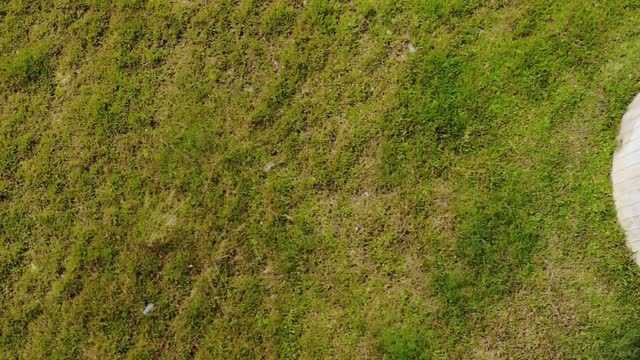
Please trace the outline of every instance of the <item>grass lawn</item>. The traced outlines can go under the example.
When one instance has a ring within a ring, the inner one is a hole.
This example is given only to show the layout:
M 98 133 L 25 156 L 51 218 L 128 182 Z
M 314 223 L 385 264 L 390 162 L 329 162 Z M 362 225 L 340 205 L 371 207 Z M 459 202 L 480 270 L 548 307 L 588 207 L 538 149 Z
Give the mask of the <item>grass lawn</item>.
M 616 220 L 609 175 L 619 120 L 640 87 L 640 0 L 523 0 L 295 1 L 217 0 L 0 0 L 0 359 L 304 358 L 478 359 L 640 358 L 640 272 L 632 261 Z M 146 317 L 142 312 L 150 302 L 156 306 Z

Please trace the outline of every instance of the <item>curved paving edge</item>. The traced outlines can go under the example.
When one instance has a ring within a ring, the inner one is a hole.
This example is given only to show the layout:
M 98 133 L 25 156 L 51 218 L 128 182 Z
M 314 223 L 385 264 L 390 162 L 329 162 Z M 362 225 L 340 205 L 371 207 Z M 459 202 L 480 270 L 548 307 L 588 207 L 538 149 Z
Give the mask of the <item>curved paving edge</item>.
M 618 144 L 613 156 L 611 175 L 611 179 L 613 187 L 613 195 L 617 212 L 618 221 L 626 234 L 627 244 L 633 253 L 633 259 L 640 266 L 640 93 L 634 99 L 623 116 L 617 140 Z

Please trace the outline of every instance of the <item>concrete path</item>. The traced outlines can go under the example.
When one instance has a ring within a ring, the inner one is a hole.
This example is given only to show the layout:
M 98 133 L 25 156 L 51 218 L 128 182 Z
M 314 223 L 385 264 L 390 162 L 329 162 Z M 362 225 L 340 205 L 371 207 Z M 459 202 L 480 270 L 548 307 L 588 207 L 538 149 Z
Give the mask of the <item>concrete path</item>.
M 623 117 L 619 134 L 617 138 L 618 146 L 614 154 L 613 159 L 611 178 L 613 185 L 613 194 L 617 212 L 618 220 L 627 235 L 627 245 L 632 250 L 634 259 L 640 266 L 640 93 L 632 102 Z

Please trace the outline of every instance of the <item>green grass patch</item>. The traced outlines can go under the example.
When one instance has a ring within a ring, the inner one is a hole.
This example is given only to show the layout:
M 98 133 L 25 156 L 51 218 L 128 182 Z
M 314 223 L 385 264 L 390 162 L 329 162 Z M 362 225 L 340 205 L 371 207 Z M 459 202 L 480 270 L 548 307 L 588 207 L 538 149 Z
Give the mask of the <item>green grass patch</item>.
M 620 117 L 639 88 L 637 28 L 640 8 L 635 1 L 415 1 L 201 1 L 197 0 L 43 1 L 10 0 L 0 4 L 0 251 L 0 358 L 377 358 L 400 359 L 480 358 L 630 358 L 637 357 L 640 280 L 616 221 L 608 174 Z M 151 302 L 156 308 L 146 316 L 141 312 Z

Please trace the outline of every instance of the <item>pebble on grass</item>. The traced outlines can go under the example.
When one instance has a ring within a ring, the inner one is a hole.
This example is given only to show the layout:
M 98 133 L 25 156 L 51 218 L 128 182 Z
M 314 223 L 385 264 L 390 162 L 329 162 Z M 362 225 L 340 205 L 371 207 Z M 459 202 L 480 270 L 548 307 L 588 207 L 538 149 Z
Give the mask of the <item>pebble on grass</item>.
M 155 307 L 155 306 L 152 302 L 145 307 L 143 311 L 143 315 L 147 316 Z

